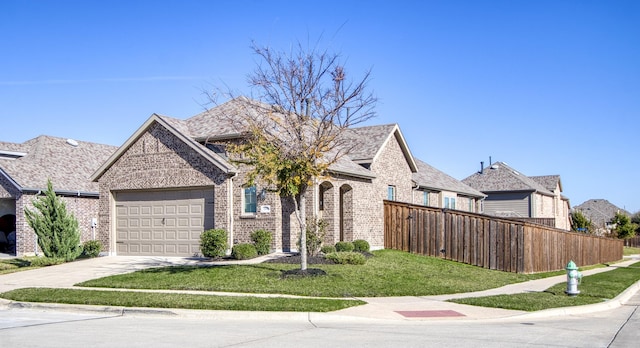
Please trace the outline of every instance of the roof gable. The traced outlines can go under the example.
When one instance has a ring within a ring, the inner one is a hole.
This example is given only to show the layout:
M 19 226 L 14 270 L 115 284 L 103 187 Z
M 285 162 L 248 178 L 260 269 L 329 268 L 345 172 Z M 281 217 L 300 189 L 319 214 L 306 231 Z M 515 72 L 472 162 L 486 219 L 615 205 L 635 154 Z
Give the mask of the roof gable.
M 554 191 L 559 188 L 560 192 L 562 192 L 562 186 L 561 182 L 560 177 L 559 175 L 547 175 L 545 176 L 531 176 L 530 178 L 535 181 L 539 184 L 544 187 L 548 190 L 552 192 L 556 192 Z
M 497 162 L 488 168 L 484 168 L 481 172 L 475 173 L 461 181 L 477 190 L 485 193 L 490 192 L 519 191 L 524 191 L 537 192 L 546 195 L 553 195 L 553 193 L 528 176 L 522 174 L 510 167 L 505 162 Z
M 456 179 L 420 160 L 416 160 L 418 171 L 413 174 L 413 179 L 418 187 L 430 190 L 445 191 L 455 192 L 464 195 L 476 197 L 485 197 L 484 194 Z
M 163 127 L 206 159 L 227 174 L 232 174 L 237 172 L 236 168 L 221 156 L 210 150 L 195 140 L 195 138 L 190 132 L 190 127 L 186 121 L 176 119 L 156 114 L 154 114 L 116 151 L 115 151 L 91 177 L 91 181 L 97 181 L 147 130 L 156 123 Z
M 350 148 L 348 155 L 354 162 L 361 164 L 371 164 L 377 160 L 385 147 L 391 139 L 395 137 L 412 172 L 415 173 L 418 169 L 415 161 L 398 125 L 396 124 L 387 124 L 389 125 L 370 126 L 354 128 L 347 130 L 344 135 L 345 139 L 345 145 Z

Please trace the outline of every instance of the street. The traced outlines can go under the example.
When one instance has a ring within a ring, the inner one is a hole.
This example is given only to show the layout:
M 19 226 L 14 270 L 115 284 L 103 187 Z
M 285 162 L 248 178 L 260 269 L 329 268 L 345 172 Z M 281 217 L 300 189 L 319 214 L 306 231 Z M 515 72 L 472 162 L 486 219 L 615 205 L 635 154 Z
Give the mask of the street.
M 246 317 L 231 315 L 227 318 L 222 315 L 217 316 L 199 315 L 198 311 L 189 311 L 189 315 L 134 314 L 77 312 L 14 308 L 0 310 L 0 347 L 112 347 L 116 346 L 133 347 L 313 347 L 454 347 L 634 347 L 640 339 L 640 313 L 637 293 L 628 304 L 615 309 L 588 314 L 538 319 L 517 318 L 484 320 L 435 320 L 413 321 L 371 320 L 323 314 L 311 314 L 308 320 L 303 320 L 301 315 L 293 315 L 291 320 L 273 319 L 267 312 L 262 319 L 258 313 Z

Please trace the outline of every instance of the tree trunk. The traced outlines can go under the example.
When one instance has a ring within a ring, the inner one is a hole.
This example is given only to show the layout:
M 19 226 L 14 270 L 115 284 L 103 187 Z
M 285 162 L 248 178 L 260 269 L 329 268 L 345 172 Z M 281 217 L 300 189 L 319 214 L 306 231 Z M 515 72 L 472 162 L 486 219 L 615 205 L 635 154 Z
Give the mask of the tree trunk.
M 301 270 L 304 271 L 307 269 L 307 256 L 306 233 L 306 194 L 307 188 L 303 187 L 300 192 L 299 197 L 300 202 L 298 206 L 299 213 L 297 214 L 300 226 L 300 244 L 301 266 Z

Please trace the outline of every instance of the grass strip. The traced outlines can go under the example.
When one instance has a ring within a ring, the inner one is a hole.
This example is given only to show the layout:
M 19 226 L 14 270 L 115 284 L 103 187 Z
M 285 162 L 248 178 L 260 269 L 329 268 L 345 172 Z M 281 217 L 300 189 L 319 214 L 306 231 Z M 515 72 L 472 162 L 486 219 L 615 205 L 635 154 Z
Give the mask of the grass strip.
M 125 291 L 90 290 L 45 288 L 24 288 L 1 293 L 0 297 L 14 301 L 55 303 L 131 307 L 171 308 L 209 310 L 252 311 L 318 312 L 328 312 L 365 304 L 365 302 L 357 300 L 291 298 L 279 297 L 227 296 L 156 293 Z
M 617 296 L 640 279 L 640 263 L 635 263 L 627 267 L 622 267 L 609 271 L 583 277 L 579 286 L 580 294 L 576 296 L 569 296 L 564 293 L 566 286 L 565 282 L 554 285 L 543 292 L 522 293 L 518 294 L 455 299 L 448 301 L 457 303 L 477 306 L 529 311 L 534 311 L 552 308 L 575 306 L 597 303 L 612 299 Z
M 372 252 L 375 256 L 368 259 L 365 265 L 309 265 L 309 268 L 318 268 L 324 270 L 328 275 L 312 277 L 285 278 L 281 275 L 288 270 L 299 268 L 299 265 L 262 263 L 256 265 L 186 266 L 157 268 L 91 280 L 77 285 L 89 287 L 143 289 L 189 290 L 296 295 L 320 297 L 370 297 L 434 295 L 476 291 L 499 287 L 509 284 L 560 274 L 564 272 L 527 275 L 503 272 L 485 269 L 456 262 L 391 250 L 380 250 Z
M 640 254 L 640 248 L 636 247 L 624 247 L 623 250 L 623 255 L 626 256 L 638 254 Z

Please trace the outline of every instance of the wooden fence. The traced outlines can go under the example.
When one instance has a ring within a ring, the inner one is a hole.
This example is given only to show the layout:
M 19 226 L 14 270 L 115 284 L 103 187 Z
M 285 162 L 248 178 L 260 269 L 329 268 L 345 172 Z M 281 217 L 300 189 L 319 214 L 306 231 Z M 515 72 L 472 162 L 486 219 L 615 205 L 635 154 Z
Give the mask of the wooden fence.
M 636 236 L 629 239 L 625 240 L 625 246 L 632 247 L 640 248 L 640 236 Z
M 622 259 L 623 240 L 603 238 L 574 233 L 527 222 L 459 211 L 427 207 L 405 203 L 384 201 L 384 238 L 385 248 L 405 251 L 413 253 L 444 258 L 490 269 L 520 273 L 533 273 L 564 269 L 567 263 L 572 260 L 579 266 L 583 266 L 615 261 Z

